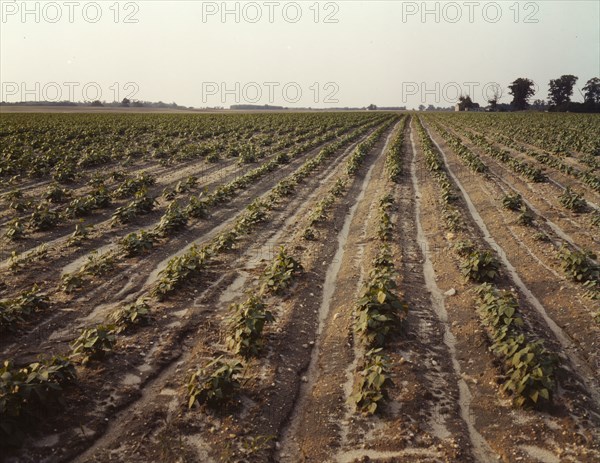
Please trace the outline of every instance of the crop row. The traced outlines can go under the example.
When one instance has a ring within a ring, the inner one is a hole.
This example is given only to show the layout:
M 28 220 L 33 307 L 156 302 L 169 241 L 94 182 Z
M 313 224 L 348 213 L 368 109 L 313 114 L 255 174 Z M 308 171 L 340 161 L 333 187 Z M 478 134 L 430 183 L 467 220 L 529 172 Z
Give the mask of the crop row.
M 283 294 L 293 281 L 303 270 L 302 265 L 282 247 L 271 263 L 267 265 L 260 278 L 262 284 L 258 292 L 250 294 L 244 302 L 231 305 L 229 309 L 231 313 L 227 321 L 227 331 L 226 344 L 230 354 L 237 357 L 226 359 L 222 356 L 212 359 L 192 372 L 187 383 L 188 397 L 188 408 L 192 407 L 196 404 L 211 406 L 219 406 L 231 400 L 239 389 L 245 362 L 252 358 L 259 356 L 264 345 L 263 332 L 265 325 L 275 322 L 275 314 L 266 308 L 271 303 L 274 296 Z
M 334 132 L 308 141 L 302 146 L 295 149 L 289 154 L 282 153 L 271 160 L 222 186 L 206 197 L 192 195 L 188 204 L 184 207 L 179 205 L 177 201 L 172 201 L 154 229 L 130 233 L 121 240 L 117 248 L 100 256 L 92 253 L 85 264 L 76 273 L 64 275 L 62 289 L 69 293 L 81 288 L 88 277 L 99 276 L 110 272 L 121 258 L 136 256 L 147 252 L 155 247 L 159 242 L 163 243 L 185 227 L 190 219 L 205 219 L 217 206 L 221 206 L 233 198 L 236 193 L 288 162 L 291 156 L 296 156 L 342 134 L 346 130 L 342 128 Z M 127 221 L 127 217 L 152 210 L 155 198 L 149 197 L 143 188 L 131 203 L 115 211 L 113 221 Z M 68 244 L 80 244 L 85 238 L 86 230 L 81 228 L 73 234 Z M 376 121 L 367 124 L 358 130 L 353 136 L 357 136 L 369 129 Z M 190 177 L 179 189 L 187 191 L 193 186 L 189 183 L 195 179 Z M 34 256 L 33 255 L 21 257 L 14 256 L 12 262 L 16 265 L 20 261 Z
M 516 406 L 538 405 L 551 400 L 554 387 L 554 376 L 557 363 L 556 356 L 546 351 L 541 340 L 536 340 L 520 314 L 520 309 L 512 288 L 508 291 L 502 291 L 492 284 L 500 279 L 501 265 L 491 250 L 481 247 L 469 240 L 466 227 L 457 236 L 464 238 L 457 241 L 453 248 L 460 260 L 460 268 L 467 281 L 480 285 L 477 290 L 477 311 L 490 339 L 492 352 L 500 359 L 503 373 L 502 390 L 511 394 Z M 429 154 L 431 158 L 435 157 L 437 161 L 426 161 L 427 166 L 433 173 L 443 193 L 447 188 L 448 177 L 439 175 L 439 169 L 444 169 L 444 163 L 439 154 L 431 148 Z M 418 129 L 423 146 L 432 146 L 431 138 L 419 122 Z M 456 227 L 448 227 L 452 232 L 457 232 Z M 459 208 L 455 210 L 462 216 Z
M 366 414 L 375 414 L 380 403 L 387 396 L 387 389 L 391 384 L 389 359 L 383 351 L 389 340 L 397 332 L 408 312 L 408 306 L 397 292 L 394 258 L 390 245 L 392 240 L 393 224 L 389 213 L 394 201 L 392 195 L 387 194 L 379 200 L 378 230 L 377 234 L 380 250 L 371 264 L 371 268 L 356 306 L 354 329 L 360 344 L 366 351 L 358 363 L 352 395 L 348 399 L 358 410 Z
M 284 191 L 275 187 L 265 198 L 255 200 L 227 231 L 223 232 L 202 249 L 194 246 L 183 255 L 172 259 L 165 270 L 161 273 L 159 282 L 150 292 L 162 298 L 170 293 L 169 286 L 179 286 L 185 279 L 199 272 L 214 255 L 225 252 L 232 247 L 239 236 L 249 233 L 257 224 L 265 221 L 269 210 Z M 113 348 L 119 335 L 152 318 L 147 296 L 141 296 L 136 303 L 117 308 L 107 318 L 106 322 L 83 329 L 79 337 L 72 341 L 69 357 L 65 362 L 74 362 L 84 365 L 91 361 L 103 359 Z M 299 182 L 342 147 L 359 137 L 365 130 L 358 130 L 323 149 L 318 156 L 306 162 L 302 167 L 286 180 Z M 274 291 L 285 286 L 290 276 L 286 267 L 289 263 L 281 258 L 282 262 L 277 261 L 265 272 L 266 280 L 265 291 Z M 18 388 L 13 388 L 8 376 L 0 378 L 3 402 L 12 401 L 23 407 L 27 406 L 27 397 L 20 396 Z M 3 444 L 11 442 L 26 429 L 26 414 L 16 414 L 15 424 L 1 436 Z M 217 371 L 227 370 L 226 374 L 233 378 L 241 367 L 239 362 L 218 363 L 218 358 L 212 366 L 219 365 Z M 374 136 L 380 137 L 385 128 L 394 120 L 386 117 L 387 122 L 367 140 L 372 145 Z M 48 377 L 40 388 L 53 388 L 53 379 Z M 235 347 L 236 340 L 241 340 L 243 345 L 245 337 L 233 335 L 231 339 Z M 60 399 L 62 387 L 55 392 Z M 240 314 L 246 307 L 238 310 L 238 322 Z M 15 370 L 11 362 L 6 362 L 9 367 Z M 185 273 L 185 277 L 176 273 L 178 271 Z M 76 378 L 72 374 L 69 383 Z M 41 405 L 40 411 L 48 409 Z M 267 317 L 265 313 L 263 319 L 266 323 Z
M 262 284 L 258 293 L 250 295 L 244 303 L 231 305 L 232 314 L 228 323 L 227 345 L 233 354 L 240 355 L 243 360 L 257 356 L 262 346 L 262 332 L 265 324 L 274 322 L 275 318 L 272 312 L 266 309 L 265 294 L 269 295 L 281 294 L 291 283 L 293 278 L 302 271 L 302 265 L 282 248 L 271 264 L 267 266 L 261 278 Z M 225 359 L 221 356 L 197 368 L 192 374 L 187 383 L 189 408 L 197 403 L 209 406 L 219 406 L 235 397 L 240 387 L 240 381 L 243 377 L 244 363 L 237 359 Z M 325 200 L 329 207 L 343 192 L 350 177 L 355 175 L 363 159 L 393 120 L 391 120 L 373 133 L 368 139 L 357 146 L 346 162 L 345 177 L 337 180 L 326 195 L 324 200 L 319 201 L 309 214 L 309 228 L 317 223 L 313 218 L 322 214 L 323 202 Z M 285 195 L 290 194 L 288 181 L 281 181 L 286 183 Z M 316 165 L 305 171 L 302 176 L 307 175 Z M 273 192 L 281 190 L 276 187 Z M 319 221 L 325 218 L 324 214 Z
M 593 253 L 574 249 L 563 242 L 557 249 L 557 255 L 565 272 L 572 280 L 583 284 L 587 295 L 593 299 L 597 299 L 600 286 L 598 267 L 594 261 L 596 257 Z M 478 169 L 479 158 L 464 146 L 459 138 L 446 131 L 437 124 L 438 129 L 454 150 L 475 172 L 486 173 L 486 166 L 482 169 Z M 505 195 L 501 200 L 504 208 L 520 213 L 518 223 L 525 226 L 533 226 L 535 214 L 524 203 L 519 193 L 512 195 Z M 589 209 L 583 196 L 574 192 L 567 188 L 559 198 L 559 202 L 567 209 L 577 212 L 585 212 Z M 548 239 L 546 234 L 538 234 L 539 239 Z
M 600 151 L 600 143 L 597 136 L 600 131 L 600 119 L 594 115 L 576 114 L 533 114 L 529 113 L 517 114 L 513 113 L 499 114 L 464 113 L 459 115 L 460 119 L 470 126 L 477 128 L 479 131 L 487 133 L 494 132 L 509 134 L 515 139 L 541 148 L 558 156 L 581 155 L 596 156 Z M 447 120 L 451 119 L 453 115 L 436 116 Z
M 537 160 L 538 162 L 556 169 L 561 172 L 575 178 L 579 179 L 595 191 L 600 193 L 600 179 L 595 173 L 600 165 L 591 165 L 585 170 L 579 169 L 568 163 L 562 161 L 560 157 L 546 152 L 540 152 L 532 149 L 528 149 L 513 139 L 501 133 L 494 133 L 492 136 L 494 140 L 503 145 L 516 150 Z
M 486 149 L 488 153 L 511 166 L 515 172 L 519 173 L 527 179 L 535 181 L 544 181 L 545 175 L 542 171 L 526 163 L 523 163 L 511 157 L 507 151 L 496 148 L 485 136 L 478 134 L 466 134 L 466 136 L 474 140 L 476 144 Z M 453 149 L 467 164 L 472 170 L 478 173 L 486 172 L 488 169 L 486 165 L 482 163 L 478 156 L 464 145 L 460 138 L 450 133 L 438 124 L 436 124 L 436 128 Z M 572 191 L 568 186 L 558 198 L 562 206 L 577 213 L 585 213 L 593 211 L 591 215 L 591 219 L 592 225 L 597 226 L 599 221 L 600 212 L 589 207 L 582 194 Z
M 564 242 L 551 239 L 545 232 L 541 231 L 533 235 L 536 240 L 550 242 L 555 248 L 556 254 L 560 261 L 562 269 L 570 280 L 583 285 L 589 298 L 600 299 L 600 268 L 595 261 L 597 257 L 593 252 L 576 249 Z M 521 225 L 532 227 L 536 225 L 534 219 L 535 215 L 524 202 L 520 194 L 509 194 L 501 198 L 502 204 L 504 208 L 519 214 L 517 222 Z M 559 198 L 565 207 L 572 209 L 585 206 L 585 202 L 577 195 L 568 190 Z M 595 318 L 600 317 L 600 311 L 594 314 Z
M 474 143 L 480 147 L 489 155 L 507 165 L 516 173 L 522 176 L 526 179 L 538 183 L 546 182 L 547 178 L 543 171 L 537 167 L 526 162 L 516 159 L 509 151 L 498 148 L 488 141 L 485 136 L 478 134 L 472 134 L 471 139 Z
M 220 157 L 222 153 L 228 156 L 250 153 L 253 147 L 279 150 L 286 147 L 286 139 L 292 139 L 306 130 L 319 130 L 325 126 L 334 127 L 347 121 L 355 122 L 366 117 L 359 115 L 276 115 L 272 114 L 220 116 L 212 115 L 80 115 L 36 114 L 32 115 L 5 115 L 0 123 L 0 177 L 21 176 L 26 175 L 32 178 L 46 178 L 51 175 L 56 181 L 70 181 L 86 169 L 102 167 L 112 163 L 123 165 L 129 164 L 135 160 L 159 162 L 165 164 L 193 159 Z
M 37 202 L 35 207 L 32 198 L 25 198 L 22 190 L 16 189 L 4 194 L 5 203 L 16 212 L 22 212 L 33 209 L 30 216 L 14 217 L 8 225 L 6 236 L 13 240 L 23 238 L 26 226 L 33 231 L 46 231 L 70 219 L 78 219 L 90 215 L 94 210 L 107 208 L 112 205 L 112 201 L 136 196 L 135 200 L 118 208 L 113 215 L 114 221 L 127 224 L 142 213 L 151 212 L 155 203 L 154 198 L 148 197 L 146 190 L 156 184 L 156 179 L 144 172 L 132 178 L 119 171 L 115 171 L 110 174 L 97 173 L 88 182 L 91 190 L 71 200 L 67 206 L 61 208 L 58 204 L 63 202 L 71 196 L 71 191 L 55 183 L 50 185 L 43 194 L 43 200 Z M 333 137 L 324 127 L 302 135 L 293 143 L 285 145 L 300 145 L 290 151 L 292 155 Z M 272 153 L 270 149 L 257 149 L 249 144 L 244 152 L 234 151 L 239 163 L 247 164 L 255 162 Z M 162 195 L 167 201 L 189 191 L 198 181 L 197 177 L 190 176 L 187 181 L 180 181 L 173 189 L 165 189 Z M 105 183 L 112 179 L 121 181 L 111 190 Z M 252 153 L 246 153 L 249 149 Z
M 386 158 L 385 165 L 386 171 L 391 181 L 396 182 L 398 181 L 403 171 L 402 160 L 402 152 L 404 141 L 404 132 L 409 118 L 405 116 L 393 134 L 392 139 L 385 154 Z

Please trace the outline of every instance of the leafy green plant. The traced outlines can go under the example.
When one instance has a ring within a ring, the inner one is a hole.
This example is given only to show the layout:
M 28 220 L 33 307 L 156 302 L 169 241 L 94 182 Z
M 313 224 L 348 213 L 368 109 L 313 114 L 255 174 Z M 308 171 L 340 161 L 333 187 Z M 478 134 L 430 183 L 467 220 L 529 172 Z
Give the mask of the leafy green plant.
M 71 343 L 71 359 L 78 361 L 84 365 L 88 364 L 91 360 L 102 360 L 107 354 L 111 352 L 116 341 L 116 327 L 113 325 L 97 325 L 96 327 L 83 329 L 79 337 Z
M 534 223 L 534 217 L 530 211 L 524 211 L 518 216 L 517 223 L 524 226 L 532 226 Z
M 71 183 L 76 179 L 77 175 L 76 169 L 75 165 L 69 164 L 66 160 L 57 164 L 51 177 L 57 182 L 64 183 Z
M 390 240 L 392 236 L 393 230 L 393 224 L 387 211 L 385 211 L 381 214 L 377 233 L 380 240 L 385 242 Z
M 263 345 L 262 334 L 265 324 L 272 323 L 275 321 L 273 314 L 269 311 L 265 309 L 265 303 L 257 296 L 252 296 L 242 304 L 233 304 L 230 308 L 232 315 L 229 321 L 229 335 L 227 338 L 227 344 L 234 354 L 238 354 L 245 358 L 253 357 L 258 355 Z
M 560 203 L 566 208 L 575 212 L 585 212 L 587 209 L 587 203 L 581 194 L 574 192 L 568 187 L 564 192 L 559 198 Z
M 12 201 L 19 200 L 23 199 L 25 195 L 24 196 L 23 190 L 22 190 L 18 188 L 7 192 L 1 195 L 2 200 L 10 204 Z
M 93 205 L 93 209 L 100 209 L 109 207 L 112 204 L 111 197 L 108 190 L 104 184 L 101 184 L 95 189 L 90 193 L 89 197 Z
M 347 180 L 340 178 L 338 178 L 330 190 L 329 193 L 335 197 L 340 197 L 344 192 L 347 184 Z
M 156 236 L 152 231 L 141 230 L 138 232 L 133 232 L 125 236 L 119 243 L 120 248 L 126 257 L 133 257 L 149 251 L 153 248 Z
M 311 227 L 322 222 L 327 219 L 328 215 L 328 210 L 335 200 L 334 196 L 328 194 L 326 197 L 317 202 L 317 203 L 309 215 L 309 223 Z
M 458 255 L 462 257 L 466 257 L 473 253 L 476 249 L 475 245 L 472 241 L 468 240 L 461 240 L 454 245 L 453 248 Z
M 45 258 L 48 254 L 48 247 L 46 243 L 43 243 L 32 251 L 26 254 L 18 255 L 16 251 L 12 251 L 11 255 L 11 259 L 9 261 L 9 269 L 12 271 L 17 272 L 27 267 L 35 262 L 39 261 Z
M 233 231 L 237 234 L 246 234 L 253 226 L 266 220 L 268 216 L 268 211 L 271 206 L 266 200 L 256 199 L 246 207 L 245 213 L 237 220 Z
M 193 218 L 200 219 L 206 219 L 209 215 L 207 202 L 201 199 L 200 200 L 200 196 L 192 196 L 189 202 L 184 211 L 188 216 Z
M 378 129 L 363 142 L 360 143 L 353 151 L 346 163 L 346 173 L 351 176 L 355 174 L 363 163 L 366 156 L 372 149 L 387 127 L 388 126 L 383 126 Z
M 491 349 L 495 354 L 503 359 L 503 367 L 505 374 L 502 390 L 513 394 L 515 405 L 520 406 L 530 405 L 537 406 L 551 400 L 554 386 L 554 373 L 557 363 L 557 357 L 546 351 L 541 341 L 528 342 L 524 331 L 525 325 L 519 313 L 518 303 L 514 294 L 507 291 L 499 291 L 487 282 L 478 288 L 476 292 L 479 299 L 478 310 L 490 331 L 490 336 L 493 342 Z
M 277 163 L 281 165 L 288 164 L 290 160 L 290 156 L 286 153 L 280 153 L 276 156 L 275 160 Z
M 206 156 L 206 161 L 210 163 L 214 163 L 218 162 L 221 158 L 219 153 L 215 150 Z
M 563 269 L 568 276 L 575 281 L 579 282 L 592 281 L 597 281 L 600 277 L 600 267 L 591 260 L 596 258 L 595 254 L 589 251 L 572 251 L 564 244 L 558 251 L 558 256 L 561 261 Z
M 384 242 L 391 240 L 394 227 L 389 214 L 389 210 L 394 201 L 392 195 L 388 194 L 380 199 L 379 204 L 379 214 L 378 237 L 379 239 Z
M 29 222 L 30 227 L 35 230 L 40 231 L 48 230 L 54 227 L 58 223 L 59 219 L 59 214 L 55 211 L 50 210 L 47 204 L 42 203 L 36 207 L 33 213 L 31 214 Z
M 85 240 L 89 237 L 90 228 L 82 224 L 76 224 L 74 232 L 70 236 L 67 242 L 68 246 L 77 246 L 81 244 Z
M 136 177 L 131 179 L 123 179 L 122 183 L 119 185 L 113 193 L 113 197 L 118 198 L 127 198 L 136 195 L 137 193 L 147 191 L 147 189 L 156 183 L 156 178 L 146 172 L 143 172 Z
M 405 316 L 408 311 L 408 305 L 395 294 L 396 284 L 393 278 L 393 271 L 388 267 L 374 267 L 369 274 L 369 278 L 364 287 L 362 295 L 357 304 L 357 310 L 355 328 L 357 332 L 369 346 L 384 346 L 388 336 Z
M 178 203 L 174 201 L 175 202 L 170 203 L 162 217 L 157 227 L 157 232 L 165 235 L 169 235 L 186 227 L 188 220 L 188 216 Z
M 231 401 L 235 396 L 240 387 L 240 380 L 243 370 L 241 361 L 235 360 L 225 360 L 221 355 L 204 366 L 197 369 L 191 376 L 187 384 L 188 394 L 188 407 L 191 408 L 197 403 L 206 405 L 210 407 L 218 407 Z
M 17 212 L 23 212 L 31 208 L 33 203 L 25 198 L 23 191 L 19 189 L 15 189 L 8 192 L 2 195 L 2 197 L 8 204 L 9 208 Z
M 37 311 L 42 310 L 48 307 L 50 302 L 48 297 L 40 292 L 38 286 L 34 285 L 31 290 L 21 292 L 21 294 L 15 298 L 11 299 L 0 300 L 0 332 L 13 329 L 16 323 L 22 322 L 24 318 Z
M 217 236 L 212 242 L 212 251 L 217 254 L 226 251 L 233 249 L 236 243 L 238 237 L 238 233 L 234 230 L 230 230 L 222 233 Z
M 507 380 L 502 387 L 502 391 L 508 391 L 515 395 L 514 403 L 518 406 L 524 406 L 528 404 L 539 405 L 545 401 L 551 401 L 554 384 L 554 372 L 556 364 L 556 358 L 548 354 L 541 341 L 530 343 L 523 346 L 522 337 L 517 339 L 510 339 L 507 344 L 509 352 L 515 351 L 509 361 L 510 366 L 506 372 Z
M 117 208 L 113 214 L 113 221 L 125 224 L 130 222 L 139 215 L 149 213 L 153 211 L 156 204 L 156 198 L 148 196 L 147 191 L 144 187 L 135 194 L 135 199 L 127 205 Z
M 276 436 L 270 436 L 260 435 L 258 436 L 248 436 L 243 439 L 240 447 L 239 452 L 243 457 L 248 458 L 254 457 L 255 458 L 260 458 L 259 456 L 261 452 L 271 449 L 271 443 L 276 440 Z
M 462 274 L 469 280 L 476 282 L 483 282 L 495 280 L 499 274 L 500 264 L 492 252 L 488 250 L 474 250 L 464 257 L 460 265 Z
M 110 314 L 109 319 L 115 327 L 115 333 L 119 334 L 128 330 L 132 327 L 135 326 L 148 323 L 150 316 L 150 308 L 147 300 L 143 299 L 119 308 L 114 311 Z
M 153 289 L 152 294 L 160 300 L 163 299 L 193 275 L 198 273 L 203 269 L 212 252 L 207 248 L 201 249 L 194 245 L 184 254 L 170 259 L 165 269 L 160 272 L 157 286 Z
M 29 314 L 36 310 L 40 310 L 48 307 L 49 303 L 48 296 L 41 294 L 37 285 L 34 285 L 30 291 L 23 291 L 20 295 L 13 299 L 11 304 L 13 309 L 25 314 Z
M 516 211 L 520 211 L 523 206 L 523 201 L 521 195 L 517 193 L 510 195 L 511 194 L 505 195 L 502 199 L 502 203 L 504 208 L 509 210 Z
M 35 427 L 37 422 L 44 420 L 47 413 L 63 404 L 63 392 L 66 386 L 76 380 L 76 372 L 73 364 L 67 359 L 59 357 L 54 357 L 47 360 L 42 360 L 19 368 L 7 359 L 0 367 L 0 430 L 0 447 L 21 445 L 26 435 Z
M 69 217 L 82 217 L 86 216 L 90 214 L 94 208 L 94 202 L 93 198 L 87 196 L 73 199 L 69 204 L 65 211 L 65 215 Z
M 263 280 L 262 291 L 270 293 L 279 293 L 281 292 L 291 285 L 293 278 L 303 271 L 302 265 L 292 256 L 287 253 L 286 249 L 282 246 L 272 263 L 264 272 L 262 278 Z
M 377 410 L 381 402 L 386 396 L 386 389 L 393 384 L 389 376 L 390 365 L 387 357 L 381 353 L 382 349 L 378 348 L 369 350 L 365 355 L 362 362 L 362 370 L 358 372 L 358 379 L 355 381 L 353 394 L 350 396 L 349 401 L 354 404 L 357 410 L 368 415 L 373 415 Z
M 459 210 L 453 206 L 447 206 L 447 205 L 443 207 L 442 213 L 442 217 L 447 226 L 449 230 L 454 231 L 459 231 L 463 228 L 464 224 L 462 216 Z
M 78 272 L 68 273 L 62 275 L 61 280 L 60 289 L 69 295 L 82 287 L 84 283 L 84 279 L 82 274 Z
M 273 190 L 273 191 L 276 196 L 283 197 L 291 196 L 295 192 L 296 183 L 291 180 L 286 180 L 284 179 L 277 184 Z
M 163 197 L 168 200 L 171 201 L 175 199 L 178 196 L 188 192 L 195 188 L 197 185 L 198 178 L 194 176 L 190 176 L 183 180 L 179 181 L 173 189 L 165 189 L 163 192 Z
M 88 257 L 86 261 L 79 271 L 81 274 L 85 274 L 95 276 L 101 276 L 106 274 L 113 270 L 115 263 L 115 258 L 114 254 L 106 252 L 105 254 L 99 255 L 97 251 L 93 251 Z

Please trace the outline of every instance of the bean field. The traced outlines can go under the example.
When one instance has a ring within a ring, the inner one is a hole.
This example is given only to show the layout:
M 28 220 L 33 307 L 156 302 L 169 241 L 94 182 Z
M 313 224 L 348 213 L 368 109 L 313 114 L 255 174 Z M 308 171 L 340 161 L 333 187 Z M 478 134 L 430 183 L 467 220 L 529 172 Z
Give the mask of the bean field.
M 600 116 L 536 113 L 405 113 L 366 111 L 342 112 L 198 114 L 1 114 L 0 124 L 0 461 L 15 462 L 498 462 L 600 462 L 600 218 Z

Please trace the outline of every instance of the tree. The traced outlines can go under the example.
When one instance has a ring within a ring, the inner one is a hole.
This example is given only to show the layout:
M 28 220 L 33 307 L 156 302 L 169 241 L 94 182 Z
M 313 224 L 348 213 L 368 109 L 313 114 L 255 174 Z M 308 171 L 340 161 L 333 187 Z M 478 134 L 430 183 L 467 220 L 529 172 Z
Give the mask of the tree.
M 488 102 L 490 105 L 490 110 L 495 111 L 497 111 L 499 98 L 500 99 L 502 96 L 502 89 L 500 85 L 496 84 L 492 87 L 492 95 Z
M 509 93 L 513 96 L 513 100 L 511 104 L 514 108 L 518 110 L 522 110 L 527 109 L 529 104 L 528 99 L 535 94 L 534 86 L 534 82 L 532 80 L 525 78 L 518 78 L 510 85 L 507 87 L 510 89 Z
M 460 111 L 464 111 L 475 107 L 475 105 L 469 95 L 465 96 L 467 97 L 461 95 L 459 98 L 459 107 Z
M 596 104 L 600 104 L 600 78 L 594 77 L 587 81 L 586 85 L 583 89 L 585 93 L 584 98 L 586 103 Z
M 420 110 L 418 111 L 423 111 L 427 108 L 422 104 L 420 105 L 419 105 L 418 109 Z
M 124 98 L 121 103 L 121 106 L 124 107 L 129 107 L 130 105 L 130 100 L 126 98 Z
M 367 108 L 367 110 L 377 110 L 377 106 L 373 104 L 370 104 Z
M 540 99 L 537 99 L 533 101 L 532 105 L 531 105 L 533 109 L 543 111 L 547 109 L 547 106 L 545 101 Z
M 97 100 L 96 100 L 91 103 L 92 108 L 93 107 L 102 107 L 104 106 L 101 101 Z
M 571 75 L 564 75 L 557 79 L 550 80 L 549 85 L 549 93 L 548 95 L 550 103 L 556 106 L 560 106 L 567 103 L 570 103 L 570 98 L 573 93 L 573 88 L 578 79 L 578 77 Z

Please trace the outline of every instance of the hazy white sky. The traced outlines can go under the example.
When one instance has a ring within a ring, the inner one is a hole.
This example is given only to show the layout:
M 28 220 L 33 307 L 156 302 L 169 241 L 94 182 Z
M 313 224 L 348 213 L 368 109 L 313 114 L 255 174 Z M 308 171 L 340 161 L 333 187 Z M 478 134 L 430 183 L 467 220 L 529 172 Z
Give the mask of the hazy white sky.
M 420 103 L 447 106 L 454 103 L 459 93 L 471 94 L 474 100 L 484 104 L 483 91 L 496 81 L 504 88 L 503 102 L 511 101 L 505 87 L 517 77 L 530 77 L 540 88 L 535 98 L 547 98 L 548 81 L 563 74 L 577 75 L 580 89 L 590 77 L 600 76 L 600 1 L 428 1 L 259 1 L 255 2 L 151 1 L 0 1 L 0 63 L 1 101 L 56 99 L 86 100 L 98 98 L 109 101 L 124 98 L 171 102 L 198 107 L 246 103 L 322 107 L 380 105 L 417 107 Z M 582 100 L 577 89 L 573 99 Z

